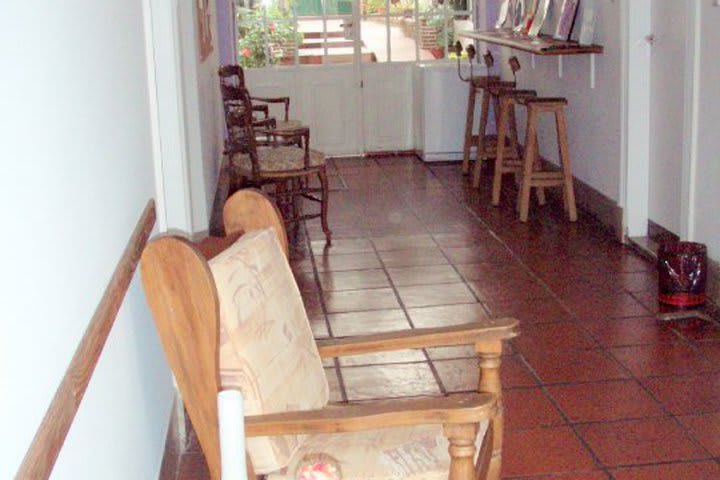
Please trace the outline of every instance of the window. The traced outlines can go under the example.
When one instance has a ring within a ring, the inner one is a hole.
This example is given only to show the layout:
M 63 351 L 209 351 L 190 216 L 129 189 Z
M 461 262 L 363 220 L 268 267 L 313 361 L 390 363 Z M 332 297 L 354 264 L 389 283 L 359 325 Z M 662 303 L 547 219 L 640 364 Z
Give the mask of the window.
M 352 0 L 235 0 L 238 35 L 238 61 L 243 67 L 250 68 L 278 65 L 352 63 L 354 58 L 354 21 Z M 360 45 L 362 61 L 366 63 L 421 61 L 444 58 L 452 54 L 447 48 L 455 42 L 454 31 L 472 28 L 472 0 L 392 0 L 360 0 Z

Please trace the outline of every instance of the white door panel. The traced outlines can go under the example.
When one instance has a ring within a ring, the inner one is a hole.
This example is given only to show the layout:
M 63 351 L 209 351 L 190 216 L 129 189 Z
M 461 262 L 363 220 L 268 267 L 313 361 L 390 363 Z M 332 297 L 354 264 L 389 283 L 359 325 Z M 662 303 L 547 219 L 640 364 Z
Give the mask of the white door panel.
M 365 151 L 372 151 L 409 150 L 414 148 L 413 127 L 413 64 L 408 63 L 400 64 L 383 64 L 363 65 L 363 86 L 362 94 L 364 122 Z
M 246 81 L 249 89 L 254 97 L 271 97 L 290 96 L 290 118 L 300 120 L 311 128 L 311 147 L 331 155 L 345 155 L 362 153 L 361 135 L 359 131 L 359 123 L 361 116 L 358 112 L 357 87 L 353 65 L 337 65 L 333 66 L 289 67 L 247 70 Z M 282 118 L 283 113 L 281 105 L 275 105 L 271 107 L 271 114 L 277 118 Z

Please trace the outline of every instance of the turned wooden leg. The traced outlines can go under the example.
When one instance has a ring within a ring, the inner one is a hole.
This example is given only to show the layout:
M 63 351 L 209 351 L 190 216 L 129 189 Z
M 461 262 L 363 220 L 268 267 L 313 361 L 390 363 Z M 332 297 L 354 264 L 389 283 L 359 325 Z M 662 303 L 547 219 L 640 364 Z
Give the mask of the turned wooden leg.
M 497 132 L 497 152 L 494 166 L 494 170 L 492 194 L 492 205 L 497 207 L 500 203 L 502 183 L 502 176 L 504 172 L 504 165 L 505 143 L 509 117 L 509 99 L 502 99 L 500 106 L 500 111 Z
M 532 174 L 534 165 L 536 160 L 537 132 L 537 111 L 531 106 L 528 110 L 527 128 L 523 166 L 523 170 L 519 195 L 519 210 L 521 222 L 527 222 L 529 213 L 529 206 L 532 181 Z
M 578 218 L 577 213 L 573 181 L 569 151 L 567 132 L 567 124 L 564 109 L 560 109 L 555 113 L 556 121 L 556 126 L 558 137 L 559 152 L 562 166 L 564 185 L 564 196 L 569 215 L 570 221 L 575 222 Z
M 484 440 L 491 442 L 491 445 L 484 445 L 478 460 L 478 464 L 476 468 L 476 478 L 484 480 L 499 480 L 501 475 L 502 448 L 503 434 L 503 417 L 502 388 L 500 374 L 502 347 L 502 341 L 476 343 L 475 349 L 479 357 L 480 375 L 478 390 L 482 393 L 493 393 L 497 399 L 497 408 L 494 417 L 490 420 L 489 431 Z M 486 448 L 492 448 L 491 454 L 483 454 Z
M 473 173 L 473 187 L 478 189 L 480 181 L 482 165 L 485 154 L 486 145 L 487 123 L 488 125 L 490 102 L 490 94 L 486 88 L 483 92 L 479 130 L 477 140 L 477 157 Z
M 329 191 L 329 186 L 325 168 L 324 167 L 317 171 L 321 186 L 321 225 L 326 238 L 326 246 L 330 246 L 332 241 L 332 233 L 329 228 L 327 219 L 328 213 Z
M 465 175 L 469 173 L 470 167 L 470 156 L 472 145 L 472 132 L 474 120 L 474 116 L 476 97 L 476 89 L 471 80 L 469 84 L 469 92 L 467 108 L 466 123 L 464 144 L 463 153 L 462 173 Z M 480 157 L 480 152 L 478 152 L 478 160 Z
M 542 170 L 542 165 L 539 153 L 540 153 L 539 145 L 537 135 L 535 138 L 535 143 L 536 159 L 534 167 L 534 171 L 538 172 Z M 536 187 L 536 193 L 538 202 L 541 206 L 546 204 L 546 198 L 545 191 L 544 187 L 538 186 L 540 187 Z
M 449 480 L 474 480 L 475 476 L 475 467 L 474 463 L 475 451 L 475 442 L 478 431 L 478 424 L 446 424 L 443 427 L 444 436 L 449 440 L 449 451 L 451 460 L 449 476 Z

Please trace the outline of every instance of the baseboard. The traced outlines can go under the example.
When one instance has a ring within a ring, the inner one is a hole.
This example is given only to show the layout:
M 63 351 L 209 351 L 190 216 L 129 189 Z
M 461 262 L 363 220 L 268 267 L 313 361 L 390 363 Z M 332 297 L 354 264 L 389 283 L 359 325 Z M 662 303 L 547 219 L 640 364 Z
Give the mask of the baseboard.
M 459 161 L 463 160 L 463 152 L 428 152 L 418 151 L 418 157 L 425 162 L 432 162 L 455 161 Z M 474 155 L 470 158 L 474 159 L 476 157 Z
M 622 241 L 623 237 L 623 210 L 618 203 L 588 184 L 574 176 L 574 180 L 575 194 L 577 207 L 584 213 L 594 218 L 609 230 L 618 240 Z M 550 170 L 559 170 L 558 166 L 544 159 L 543 160 L 543 168 Z M 548 194 L 552 195 L 560 195 L 551 190 Z
M 658 244 L 669 242 L 676 242 L 680 240 L 679 236 L 667 229 L 661 225 L 656 223 L 651 220 L 648 220 L 648 237 Z

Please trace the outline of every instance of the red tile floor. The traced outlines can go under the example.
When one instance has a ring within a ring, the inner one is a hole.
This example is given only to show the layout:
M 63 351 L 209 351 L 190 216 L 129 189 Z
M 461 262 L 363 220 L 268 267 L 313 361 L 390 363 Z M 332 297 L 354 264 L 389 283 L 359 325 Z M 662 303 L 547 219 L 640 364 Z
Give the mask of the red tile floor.
M 514 211 L 512 185 L 507 185 L 502 207 L 490 207 L 487 180 L 479 192 L 470 189 L 457 164 L 427 165 L 412 157 L 333 160 L 330 221 L 334 234 L 334 245 L 326 251 L 320 226 L 311 222 L 293 239 L 292 262 L 316 337 L 360 335 L 391 330 L 449 325 L 471 321 L 479 316 L 515 316 L 522 321 L 522 335 L 508 344 L 502 370 L 507 418 L 503 473 L 507 479 L 719 479 L 720 475 L 720 330 L 717 325 L 685 323 L 661 324 L 654 319 L 655 277 L 653 266 L 614 240 L 602 227 L 585 216 L 575 225 L 564 220 L 561 208 L 532 206 L 529 224 L 518 222 Z M 359 356 L 325 364 L 335 402 L 473 390 L 477 372 L 470 348 L 447 348 L 389 354 Z M 204 461 L 192 437 L 175 479 L 206 478 Z

